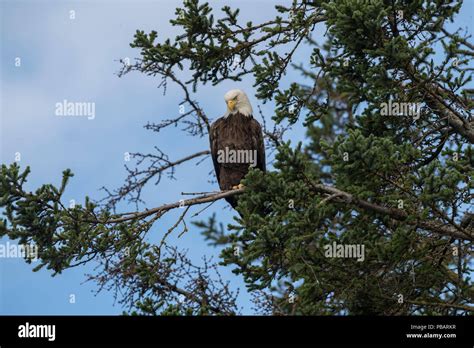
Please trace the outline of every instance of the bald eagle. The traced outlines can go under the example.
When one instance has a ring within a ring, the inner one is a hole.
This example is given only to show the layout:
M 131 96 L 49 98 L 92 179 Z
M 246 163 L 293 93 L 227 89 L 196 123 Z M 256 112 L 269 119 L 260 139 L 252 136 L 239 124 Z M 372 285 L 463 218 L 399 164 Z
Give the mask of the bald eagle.
M 221 190 L 229 190 L 243 187 L 241 181 L 249 171 L 249 167 L 255 167 L 265 172 L 266 168 L 265 161 L 265 152 L 262 129 L 259 123 L 253 118 L 251 105 L 247 96 L 242 90 L 234 89 L 226 93 L 224 97 L 227 107 L 227 111 L 224 116 L 218 119 L 211 125 L 209 134 L 211 151 L 214 167 L 218 182 Z M 237 205 L 237 199 L 233 196 L 225 198 L 234 209 Z

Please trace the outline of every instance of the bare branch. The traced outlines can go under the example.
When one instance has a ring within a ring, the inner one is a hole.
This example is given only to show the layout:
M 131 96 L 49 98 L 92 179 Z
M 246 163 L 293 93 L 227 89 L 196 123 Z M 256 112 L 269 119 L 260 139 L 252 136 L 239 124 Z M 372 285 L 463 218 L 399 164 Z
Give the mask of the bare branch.
M 244 192 L 245 188 L 230 190 L 226 191 L 222 191 L 216 194 L 205 195 L 190 199 L 178 201 L 173 203 L 165 204 L 161 206 L 141 212 L 137 212 L 121 214 L 119 215 L 123 215 L 122 217 L 103 221 L 90 221 L 90 222 L 106 224 L 113 224 L 120 223 L 132 220 L 142 219 L 152 215 L 157 214 L 161 217 L 167 212 L 175 208 L 191 206 L 211 202 L 238 194 Z
M 156 184 L 160 182 L 161 174 L 171 168 L 171 176 L 173 175 L 175 167 L 183 163 L 199 157 L 205 156 L 210 154 L 210 150 L 204 150 L 187 156 L 175 161 L 169 161 L 168 156 L 158 149 L 158 155 L 152 154 L 130 154 L 134 157 L 139 158 L 137 164 L 138 165 L 142 164 L 146 159 L 150 159 L 151 163 L 144 170 L 139 170 L 136 168 L 132 170 L 127 167 L 126 168 L 129 173 L 124 185 L 113 192 L 110 191 L 104 187 L 101 188 L 109 194 L 102 201 L 106 201 L 106 207 L 114 207 L 119 201 L 128 196 L 131 196 L 130 201 L 137 203 L 140 201 L 141 192 L 144 187 L 152 178 L 156 178 Z

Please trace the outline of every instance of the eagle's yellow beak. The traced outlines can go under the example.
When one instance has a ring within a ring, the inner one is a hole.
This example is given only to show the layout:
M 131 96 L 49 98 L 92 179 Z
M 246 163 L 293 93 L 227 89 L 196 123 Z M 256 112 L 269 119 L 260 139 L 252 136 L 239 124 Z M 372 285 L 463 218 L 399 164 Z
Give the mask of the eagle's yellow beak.
M 236 101 L 234 100 L 231 100 L 227 101 L 227 106 L 230 111 L 233 111 L 235 107 Z

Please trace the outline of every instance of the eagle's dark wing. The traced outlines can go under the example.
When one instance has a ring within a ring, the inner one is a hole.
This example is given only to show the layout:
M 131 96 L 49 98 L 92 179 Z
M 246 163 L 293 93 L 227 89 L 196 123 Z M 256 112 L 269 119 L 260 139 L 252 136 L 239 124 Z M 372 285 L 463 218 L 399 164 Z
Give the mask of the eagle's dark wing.
M 222 118 L 221 118 L 217 120 L 210 126 L 209 136 L 211 153 L 211 155 L 218 183 L 220 182 L 220 165 L 217 160 L 218 156 L 218 135 L 219 131 L 218 130 L 222 121 Z
M 250 134 L 252 141 L 252 149 L 257 150 L 257 166 L 262 172 L 266 172 L 266 164 L 265 149 L 263 137 L 263 133 L 260 124 L 253 117 L 250 122 L 251 122 L 251 134 Z

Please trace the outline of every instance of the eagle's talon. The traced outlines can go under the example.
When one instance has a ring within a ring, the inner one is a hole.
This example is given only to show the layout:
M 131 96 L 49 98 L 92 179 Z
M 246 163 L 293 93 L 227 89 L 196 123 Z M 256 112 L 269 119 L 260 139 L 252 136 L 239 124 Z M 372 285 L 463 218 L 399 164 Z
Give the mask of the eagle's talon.
M 242 184 L 237 184 L 239 185 L 232 186 L 232 190 L 235 190 L 244 188 L 244 185 Z

